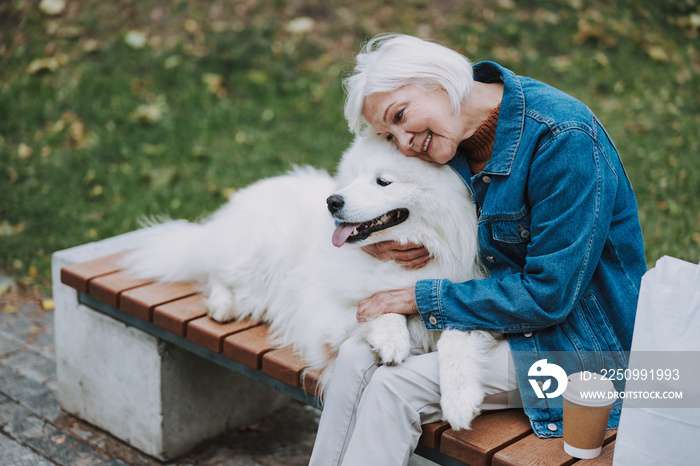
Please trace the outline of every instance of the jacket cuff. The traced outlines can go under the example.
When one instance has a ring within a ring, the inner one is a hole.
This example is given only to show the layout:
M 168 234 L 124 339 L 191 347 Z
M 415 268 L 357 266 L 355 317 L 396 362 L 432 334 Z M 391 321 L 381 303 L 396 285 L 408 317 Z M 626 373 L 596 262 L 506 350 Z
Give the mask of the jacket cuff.
M 420 315 L 427 329 L 432 330 L 440 330 L 444 329 L 442 316 L 440 312 L 439 299 L 439 290 L 441 280 L 423 280 L 418 282 L 415 287 L 416 304 Z

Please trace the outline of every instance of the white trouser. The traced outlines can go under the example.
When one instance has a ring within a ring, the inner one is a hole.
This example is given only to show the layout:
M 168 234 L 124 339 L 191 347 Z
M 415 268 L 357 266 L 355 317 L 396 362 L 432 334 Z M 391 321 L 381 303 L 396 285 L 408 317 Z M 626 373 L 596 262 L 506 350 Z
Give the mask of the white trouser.
M 349 340 L 341 346 L 328 389 L 311 459 L 310 466 L 343 465 L 347 466 L 406 465 L 419 440 L 422 424 L 441 420 L 440 396 L 437 352 L 425 353 L 415 349 L 406 361 L 396 366 L 377 366 L 376 360 L 367 343 Z M 494 351 L 487 365 L 485 396 L 481 410 L 504 409 L 508 407 L 508 396 L 518 393 L 517 383 L 507 341 L 504 339 Z

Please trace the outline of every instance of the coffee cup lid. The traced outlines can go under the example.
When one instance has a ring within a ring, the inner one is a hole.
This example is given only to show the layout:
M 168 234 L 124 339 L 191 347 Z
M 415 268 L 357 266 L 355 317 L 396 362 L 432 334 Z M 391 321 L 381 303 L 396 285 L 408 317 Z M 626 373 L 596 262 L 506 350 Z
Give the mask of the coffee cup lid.
M 564 398 L 573 403 L 580 405 L 592 407 L 599 407 L 611 405 L 614 400 L 614 395 L 615 389 L 613 383 L 607 379 L 603 379 L 602 375 L 595 373 L 585 371 L 569 375 L 567 387 L 563 395 Z

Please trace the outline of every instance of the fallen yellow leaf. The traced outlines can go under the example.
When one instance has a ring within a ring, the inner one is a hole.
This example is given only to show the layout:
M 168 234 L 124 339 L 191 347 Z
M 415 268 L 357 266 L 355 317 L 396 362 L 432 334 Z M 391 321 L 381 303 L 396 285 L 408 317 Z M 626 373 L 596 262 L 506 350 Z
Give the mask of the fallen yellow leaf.
M 41 0 L 39 7 L 40 11 L 47 15 L 51 16 L 55 16 L 61 14 L 65 10 L 66 4 L 65 0 Z
M 72 123 L 69 128 L 70 135 L 74 142 L 78 143 L 82 141 L 84 137 L 84 125 L 81 120 L 77 120 Z
M 164 96 L 159 96 L 154 103 L 139 105 L 133 113 L 132 111 L 131 117 L 144 123 L 153 124 L 161 120 L 167 108 L 166 100 Z
M 131 30 L 125 35 L 124 40 L 126 44 L 130 47 L 134 49 L 140 49 L 144 47 L 147 43 L 147 39 L 146 34 L 140 31 L 135 30 Z
M 54 57 L 50 57 L 46 58 L 42 58 L 33 60 L 30 64 L 27 69 L 27 73 L 31 75 L 36 74 L 42 71 L 54 72 L 58 68 L 60 64 L 58 59 Z
M 293 34 L 303 34 L 308 32 L 312 30 L 315 26 L 315 22 L 312 18 L 308 17 L 298 17 L 288 22 L 286 26 L 285 25 L 285 30 Z
M 194 35 L 199 34 L 202 32 L 200 27 L 198 23 L 194 20 L 190 18 L 190 19 L 185 20 L 185 21 L 183 25 L 184 29 L 189 33 Z
M 21 159 L 25 159 L 31 156 L 33 152 L 33 150 L 31 146 L 30 146 L 25 143 L 20 143 L 18 146 L 17 152 L 17 156 Z
M 223 84 L 224 80 L 222 75 L 217 74 L 213 73 L 204 73 L 202 77 L 202 81 L 206 84 L 208 91 L 213 94 L 222 94 L 225 92 L 223 88 Z
M 86 39 L 82 44 L 82 50 L 87 53 L 95 52 L 101 48 L 100 44 L 97 40 L 93 39 Z
M 670 61 L 670 57 L 667 51 L 663 47 L 656 45 L 648 47 L 647 52 L 650 57 L 656 61 L 662 62 L 666 62 Z

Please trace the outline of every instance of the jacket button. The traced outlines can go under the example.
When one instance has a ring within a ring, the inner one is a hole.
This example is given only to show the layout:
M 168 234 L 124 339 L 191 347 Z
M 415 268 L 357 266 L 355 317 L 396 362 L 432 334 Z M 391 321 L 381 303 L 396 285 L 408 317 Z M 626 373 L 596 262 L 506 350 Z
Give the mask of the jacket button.
M 528 338 L 532 337 L 533 333 L 531 332 L 526 332 L 522 335 L 527 338 Z
M 494 257 L 489 255 L 490 256 L 486 256 L 486 260 L 491 263 L 494 263 L 495 262 L 495 258 Z
M 521 228 L 520 234 L 521 238 L 526 239 L 528 239 L 530 236 L 530 231 L 524 228 L 522 230 Z
M 487 184 L 489 184 L 492 180 L 492 178 L 490 176 L 486 175 L 482 177 L 482 181 Z
M 437 325 L 437 318 L 431 313 L 428 320 L 430 324 L 434 326 Z
M 556 432 L 558 429 L 557 425 L 553 423 L 549 423 L 547 426 L 547 429 L 553 432 Z

